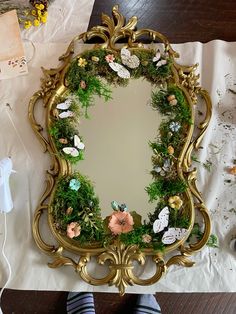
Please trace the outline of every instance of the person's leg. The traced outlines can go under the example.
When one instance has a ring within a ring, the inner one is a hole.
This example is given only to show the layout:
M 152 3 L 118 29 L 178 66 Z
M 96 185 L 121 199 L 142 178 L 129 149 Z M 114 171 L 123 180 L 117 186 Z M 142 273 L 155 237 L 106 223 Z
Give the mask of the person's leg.
M 143 295 L 139 295 L 138 298 L 136 305 L 134 309 L 134 314 L 152 314 L 161 313 L 161 310 L 159 305 L 156 300 L 155 296 L 150 294 L 141 294 Z
M 69 292 L 67 299 L 67 313 L 70 314 L 95 314 L 94 300 L 93 295 L 92 293 L 84 292 L 79 293 L 75 292 Z

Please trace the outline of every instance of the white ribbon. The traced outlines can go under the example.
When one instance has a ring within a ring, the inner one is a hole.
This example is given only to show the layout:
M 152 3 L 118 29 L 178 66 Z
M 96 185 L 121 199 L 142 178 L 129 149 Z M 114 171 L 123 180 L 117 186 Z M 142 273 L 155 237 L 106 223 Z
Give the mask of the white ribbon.
M 11 173 L 13 172 L 12 167 L 12 163 L 11 158 L 8 157 L 1 160 L 0 161 L 0 212 L 4 212 L 7 213 L 11 211 L 13 207 L 13 204 L 10 190 L 9 183 L 9 178 Z

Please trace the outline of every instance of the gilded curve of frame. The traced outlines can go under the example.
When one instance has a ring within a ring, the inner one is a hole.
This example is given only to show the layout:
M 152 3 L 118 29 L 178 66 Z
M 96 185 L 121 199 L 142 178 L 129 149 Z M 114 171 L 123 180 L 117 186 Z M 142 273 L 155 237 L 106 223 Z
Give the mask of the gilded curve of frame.
M 66 52 L 58 59 L 62 62 L 58 68 L 49 70 L 43 69 L 44 76 L 41 81 L 41 89 L 32 96 L 29 106 L 29 118 L 31 125 L 45 152 L 49 153 L 51 157 L 51 167 L 47 172 L 46 187 L 35 212 L 32 226 L 34 239 L 39 249 L 50 256 L 52 260 L 48 265 L 52 268 L 71 265 L 84 281 L 92 285 L 115 285 L 123 296 L 128 285 L 151 285 L 157 282 L 166 272 L 171 265 L 178 265 L 190 268 L 194 263 L 189 257 L 201 249 L 206 243 L 210 235 L 211 225 L 209 214 L 196 184 L 197 170 L 191 167 L 191 156 L 193 149 L 198 149 L 211 118 L 211 100 L 206 90 L 199 86 L 198 82 L 199 76 L 195 74 L 196 66 L 181 66 L 174 61 L 172 67 L 173 79 L 176 85 L 181 87 L 185 92 L 192 107 L 197 106 L 198 96 L 204 100 L 206 112 L 198 127 L 198 135 L 193 139 L 192 135 L 194 124 L 190 130 L 181 154 L 178 160 L 177 170 L 180 177 L 185 179 L 188 184 L 187 192 L 192 203 L 192 213 L 190 230 L 194 223 L 195 211 L 199 211 L 203 218 L 205 227 L 202 239 L 192 244 L 186 243 L 186 238 L 166 248 L 165 254 L 176 249 L 176 255 L 165 261 L 164 253 L 156 252 L 151 249 L 141 249 L 136 245 L 125 246 L 122 242 L 117 241 L 106 247 L 91 247 L 87 248 L 77 247 L 54 234 L 58 242 L 57 246 L 46 243 L 43 239 L 40 228 L 40 220 L 44 212 L 48 213 L 49 201 L 58 175 L 71 174 L 71 163 L 57 156 L 55 146 L 50 137 L 44 137 L 43 132 L 43 127 L 37 122 L 34 114 L 36 106 L 43 102 L 46 118 L 46 129 L 49 123 L 49 114 L 54 98 L 65 90 L 64 81 L 65 74 L 73 57 L 75 44 L 79 40 L 87 41 L 94 37 L 99 37 L 103 42 L 95 47 L 105 48 L 115 51 L 120 50 L 120 45 L 117 45 L 117 41 L 122 38 L 127 40 L 126 48 L 145 47 L 139 39 L 145 35 L 152 42 L 160 42 L 164 44 L 173 58 L 178 58 L 178 54 L 173 50 L 166 37 L 156 31 L 148 29 L 136 30 L 137 17 L 133 17 L 126 23 L 124 18 L 120 13 L 116 5 L 112 11 L 113 17 L 102 14 L 102 26 L 93 27 L 90 31 L 81 34 L 73 39 Z M 154 275 L 147 279 L 138 278 L 133 271 L 133 262 L 137 261 L 141 266 L 145 266 L 147 256 L 151 256 L 156 269 Z M 105 263 L 109 265 L 109 272 L 104 278 L 98 279 L 89 273 L 87 266 L 93 256 L 97 256 L 97 263 L 101 265 Z M 78 254 L 78 259 L 73 259 L 66 254 L 67 250 Z

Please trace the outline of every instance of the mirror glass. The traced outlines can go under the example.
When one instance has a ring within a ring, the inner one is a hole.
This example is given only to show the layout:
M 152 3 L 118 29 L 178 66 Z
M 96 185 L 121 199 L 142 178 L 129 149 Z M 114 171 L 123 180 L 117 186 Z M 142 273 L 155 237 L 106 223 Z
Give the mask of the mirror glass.
M 152 168 L 151 158 L 152 152 L 149 146 L 149 141 L 153 141 L 157 134 L 161 121 L 161 117 L 159 113 L 151 108 L 150 101 L 152 89 L 152 85 L 142 78 L 134 80 L 131 79 L 127 87 L 112 87 L 112 99 L 106 102 L 98 97 L 95 100 L 95 105 L 89 109 L 89 119 L 81 118 L 79 126 L 79 132 L 85 144 L 85 159 L 79 162 L 76 169 L 84 175 L 88 176 L 94 184 L 96 193 L 99 198 L 103 217 L 111 214 L 111 201 L 115 200 L 119 203 L 125 203 L 130 211 L 136 210 L 143 218 L 147 218 L 147 213 L 154 210 L 153 204 L 148 203 L 148 196 L 144 188 L 151 182 L 152 178 L 150 172 Z

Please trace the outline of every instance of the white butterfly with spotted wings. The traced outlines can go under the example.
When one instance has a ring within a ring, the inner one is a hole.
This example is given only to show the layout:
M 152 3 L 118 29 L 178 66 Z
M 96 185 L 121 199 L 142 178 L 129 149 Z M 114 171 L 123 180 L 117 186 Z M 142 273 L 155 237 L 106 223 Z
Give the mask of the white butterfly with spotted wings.
M 140 63 L 140 62 L 139 58 L 135 55 L 131 55 L 131 52 L 126 48 L 122 48 L 121 51 L 121 59 L 123 64 L 132 69 L 134 69 L 138 67 Z
M 113 70 L 118 73 L 117 74 L 118 76 L 125 79 L 129 79 L 130 77 L 130 72 L 122 65 L 118 63 L 114 62 L 110 62 L 109 65 L 112 69 Z
M 65 154 L 70 155 L 73 157 L 77 157 L 79 156 L 79 152 L 80 150 L 84 150 L 85 146 L 84 143 L 81 142 L 81 140 L 78 135 L 74 135 L 74 146 L 76 147 L 65 147 L 62 149 Z
M 187 234 L 188 230 L 183 228 L 177 228 L 171 227 L 166 231 L 165 231 L 161 240 L 163 244 L 171 244 L 175 242 L 176 240 L 180 240 Z M 158 233 L 162 231 L 168 226 L 169 222 L 169 216 L 170 212 L 168 207 L 166 205 L 161 211 L 158 216 L 158 219 L 155 220 L 153 224 L 153 229 L 154 233 Z
M 140 62 L 139 58 L 135 55 L 131 55 L 131 52 L 126 48 L 122 48 L 121 51 L 121 59 L 122 63 L 131 69 L 135 69 L 136 68 L 139 66 Z M 130 72 L 121 64 L 114 62 L 109 62 L 109 66 L 116 72 L 118 76 L 125 79 L 129 79 L 130 77 Z
M 162 238 L 162 243 L 165 244 L 171 244 L 175 242 L 177 240 L 181 240 L 187 234 L 188 230 L 183 228 L 168 228 L 168 229 L 164 234 Z
M 158 216 L 158 219 L 155 220 L 153 224 L 153 229 L 154 233 L 158 233 L 162 231 L 168 226 L 169 221 L 169 217 L 170 211 L 169 213 L 169 209 L 166 205 L 161 211 Z

